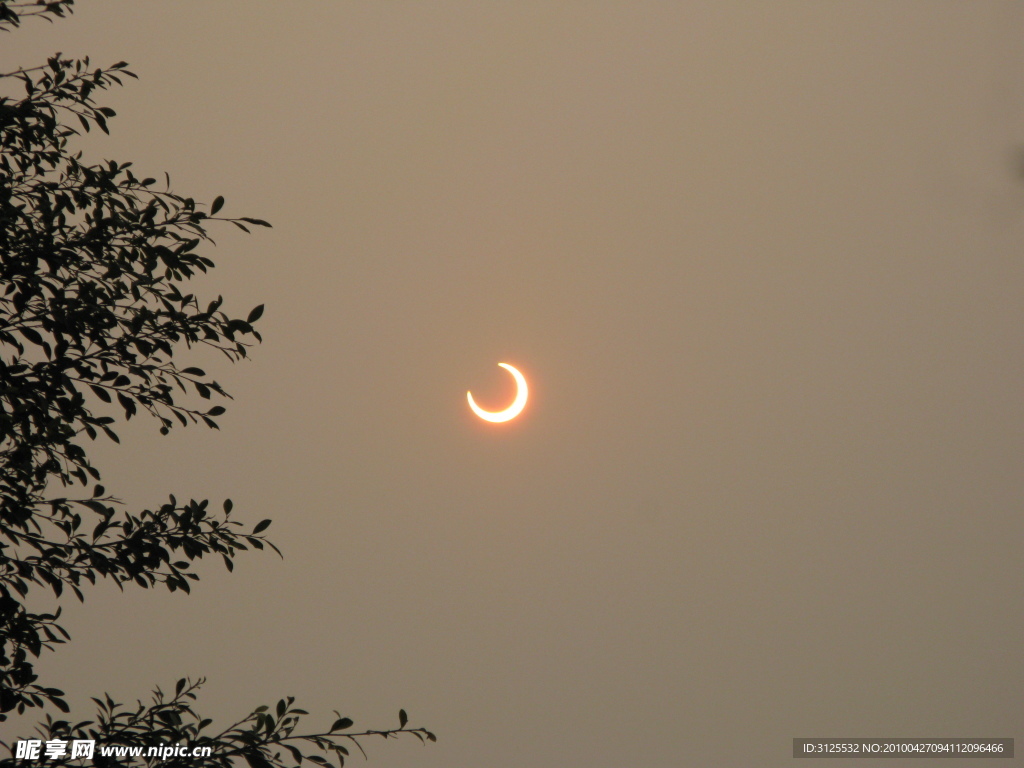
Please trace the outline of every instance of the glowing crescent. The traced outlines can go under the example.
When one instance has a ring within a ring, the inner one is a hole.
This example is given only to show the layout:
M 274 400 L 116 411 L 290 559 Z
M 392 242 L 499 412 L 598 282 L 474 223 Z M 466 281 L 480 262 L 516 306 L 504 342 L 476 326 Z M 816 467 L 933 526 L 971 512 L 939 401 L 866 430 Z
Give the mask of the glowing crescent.
M 467 392 L 469 406 L 476 415 L 482 419 L 492 422 L 506 422 L 520 414 L 526 405 L 528 394 L 527 382 L 521 373 L 511 365 L 504 363 L 497 364 L 509 371 L 515 379 L 517 387 L 517 393 L 515 399 L 509 407 L 502 411 L 492 412 L 481 409 L 475 402 L 471 392 Z

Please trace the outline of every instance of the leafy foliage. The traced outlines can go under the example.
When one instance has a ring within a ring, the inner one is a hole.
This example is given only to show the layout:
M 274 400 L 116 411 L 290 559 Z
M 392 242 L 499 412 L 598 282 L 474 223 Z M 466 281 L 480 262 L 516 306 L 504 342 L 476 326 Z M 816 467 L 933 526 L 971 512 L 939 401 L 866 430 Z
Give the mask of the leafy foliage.
M 423 741 L 436 741 L 435 735 L 423 728 L 408 728 L 406 712 L 400 709 L 398 729 L 353 731 L 354 721 L 335 712 L 335 720 L 327 731 L 311 734 L 296 733 L 300 720 L 307 712 L 295 706 L 293 698 L 279 700 L 274 708 L 262 705 L 245 718 L 220 731 L 213 731 L 211 720 L 202 718 L 192 709 L 196 691 L 204 681 L 184 679 L 177 681 L 174 694 L 169 696 L 157 688 L 150 704 L 139 703 L 132 709 L 109 698 L 93 699 L 97 708 L 96 720 L 76 723 L 48 718 L 38 729 L 37 738 L 43 742 L 57 740 L 67 744 L 75 740 L 91 740 L 105 749 L 96 748 L 93 758 L 99 765 L 158 764 L 163 767 L 200 765 L 227 768 L 244 759 L 251 768 L 283 768 L 306 761 L 323 766 L 344 766 L 352 747 L 366 757 L 361 741 L 373 737 L 392 738 L 408 733 Z M 149 746 L 185 745 L 188 755 L 166 757 L 146 755 Z M 47 765 L 58 766 L 78 763 L 67 749 L 67 755 L 47 761 Z M 193 756 L 204 748 L 209 748 L 210 755 L 202 757 Z M 132 750 L 141 746 L 140 754 L 133 755 Z
M 195 574 L 188 571 L 191 561 L 215 551 L 229 561 L 238 549 L 263 546 L 262 536 L 240 533 L 226 503 L 223 518 L 210 513 L 207 501 L 179 505 L 173 497 L 158 509 L 118 518 L 102 484 L 76 498 L 47 496 L 53 486 L 85 486 L 100 479 L 81 441 L 103 435 L 116 441 L 114 417 L 95 408 L 116 404 L 127 420 L 142 410 L 156 417 L 164 434 L 176 424 L 201 422 L 213 428 L 224 407 L 195 408 L 174 400 L 190 388 L 203 399 L 227 394 L 199 368 L 178 366 L 174 360 L 175 346 L 211 345 L 233 361 L 245 356 L 248 337 L 260 338 L 250 322 L 220 312 L 221 298 L 202 309 L 193 294 L 183 294 L 178 284 L 214 265 L 195 251 L 200 242 L 210 239 L 203 226 L 209 217 L 192 200 L 167 191 L 152 191 L 153 179 L 136 179 L 125 162 L 88 166 L 68 150 L 68 140 L 79 131 L 60 122 L 70 114 L 87 127 L 93 120 L 105 130 L 113 111 L 93 104 L 93 94 L 131 74 L 122 62 L 109 69 L 90 69 L 88 61 L 52 57 L 44 66 L 3 75 L 4 81 L 20 81 L 24 97 L 0 99 L 0 398 L 0 612 L 7 639 L 0 665 L 0 713 L 37 706 L 47 699 L 62 707 L 58 689 L 37 686 L 29 658 L 65 638 L 54 617 L 28 614 L 19 602 L 34 584 L 48 587 L 58 598 L 67 586 L 82 600 L 81 583 L 103 577 L 188 591 Z
M 20 26 L 21 18 L 38 17 L 52 22 L 50 16 L 63 17 L 67 14 L 71 13 L 74 0 L 58 0 L 54 2 L 36 2 L 0 2 L 0 33 Z
M 241 319 L 224 313 L 222 297 L 204 304 L 184 286 L 215 264 L 198 249 L 212 240 L 206 228 L 211 221 L 229 222 L 248 232 L 250 226 L 270 227 L 263 219 L 218 217 L 225 200 L 218 196 L 208 208 L 171 190 L 169 176 L 161 187 L 153 178 L 134 176 L 131 163 L 88 164 L 68 147 L 70 139 L 95 126 L 106 134 L 115 111 L 95 103 L 93 96 L 133 75 L 124 61 L 105 68 L 55 54 L 42 66 L 0 74 L 0 94 L 20 89 L 21 95 L 0 95 L 0 717 L 49 704 L 68 713 L 62 690 L 38 683 L 33 660 L 70 639 L 58 622 L 60 614 L 29 613 L 23 600 L 40 586 L 59 599 L 68 591 L 84 601 L 83 585 L 105 577 L 117 583 L 191 591 L 193 561 L 219 554 L 230 571 L 237 552 L 274 546 L 262 535 L 271 522 L 265 519 L 248 532 L 232 517 L 230 499 L 216 510 L 206 500 L 170 501 L 138 513 L 117 512 L 120 502 L 106 491 L 85 447 L 102 436 L 118 442 L 115 416 L 150 415 L 163 435 L 174 427 L 200 423 L 214 429 L 225 407 L 205 402 L 230 395 L 201 368 L 181 365 L 175 355 L 183 348 L 208 347 L 237 362 L 260 337 L 254 326 L 264 312 L 261 304 Z M 429 731 L 408 728 L 404 710 L 397 730 L 337 735 L 352 725 L 342 717 L 327 734 L 294 736 L 300 710 L 284 699 L 272 715 L 263 707 L 216 736 L 202 735 L 211 722 L 195 715 L 190 703 L 199 684 L 182 680 L 170 699 L 157 690 L 153 703 L 128 712 L 108 698 L 98 701 L 99 719 L 75 724 L 48 718 L 40 731 L 53 738 L 83 733 L 109 744 L 150 744 L 185 739 L 217 746 L 208 762 L 190 758 L 189 765 L 227 765 L 232 755 L 245 757 L 254 768 L 283 765 L 271 747 L 281 746 L 294 761 L 323 761 L 284 742 L 304 741 L 340 759 L 357 736 L 411 733 L 433 741 Z M 0 4 L 0 31 L 10 31 L 25 17 L 60 17 L 70 12 L 73 0 Z M 126 756 L 108 764 L 139 764 Z

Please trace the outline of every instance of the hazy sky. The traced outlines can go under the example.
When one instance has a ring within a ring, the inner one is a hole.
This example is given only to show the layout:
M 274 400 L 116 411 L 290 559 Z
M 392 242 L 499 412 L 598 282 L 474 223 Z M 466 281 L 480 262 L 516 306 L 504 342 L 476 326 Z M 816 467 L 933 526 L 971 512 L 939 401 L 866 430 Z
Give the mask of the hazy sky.
M 437 744 L 369 742 L 374 768 L 788 766 L 794 736 L 980 736 L 1024 739 L 1024 554 L 1024 395 L 1024 5 L 1010 1 L 308 3 L 82 0 L 71 20 L 33 23 L 0 40 L 3 72 L 55 53 L 129 63 L 140 78 L 100 101 L 117 109 L 110 137 L 88 137 L 87 156 L 135 161 L 137 176 L 171 174 L 174 191 L 204 199 L 225 195 L 226 213 L 270 219 L 274 230 L 215 232 L 217 270 L 193 288 L 239 315 L 264 302 L 263 344 L 244 365 L 206 361 L 234 398 L 218 432 L 190 428 L 160 439 L 152 422 L 121 430 L 122 446 L 97 449 L 105 485 L 137 510 L 176 496 L 232 500 L 250 523 L 272 516 L 271 536 L 286 556 L 244 555 L 231 575 L 211 561 L 192 596 L 98 587 L 65 614 L 74 641 L 40 665 L 84 718 L 101 690 L 130 702 L 185 675 L 210 678 L 199 706 L 222 722 L 290 694 L 325 727 L 335 707 L 364 727 L 392 726 L 399 706 L 440 736 Z M 494 407 L 512 395 L 499 360 L 517 364 L 530 380 L 532 399 L 519 420 L 497 429 L 469 414 L 466 389 Z

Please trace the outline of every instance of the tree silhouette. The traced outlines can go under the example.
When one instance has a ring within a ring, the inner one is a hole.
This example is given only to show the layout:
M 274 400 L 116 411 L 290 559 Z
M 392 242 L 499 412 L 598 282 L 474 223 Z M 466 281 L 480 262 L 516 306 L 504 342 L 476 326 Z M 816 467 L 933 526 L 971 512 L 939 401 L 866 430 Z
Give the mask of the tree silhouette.
M 264 537 L 268 519 L 246 532 L 232 516 L 230 499 L 217 510 L 206 501 L 169 501 L 134 514 L 119 510 L 120 502 L 105 490 L 85 448 L 100 437 L 118 441 L 113 413 L 127 420 L 143 412 L 155 418 L 163 435 L 176 426 L 201 423 L 214 429 L 225 408 L 204 402 L 230 396 L 203 369 L 179 366 L 174 353 L 204 345 L 237 362 L 260 337 L 254 326 L 264 311 L 261 304 L 241 319 L 224 313 L 222 297 L 203 305 L 185 284 L 215 264 L 198 249 L 210 240 L 209 222 L 228 222 L 242 229 L 271 226 L 260 219 L 217 216 L 225 201 L 218 196 L 208 208 L 170 190 L 170 179 L 136 178 L 129 163 L 88 164 L 68 147 L 70 138 L 96 127 L 106 134 L 114 110 L 95 104 L 94 95 L 134 75 L 123 61 L 106 68 L 56 54 L 40 66 L 0 74 L 3 91 L 22 89 L 24 96 L 0 96 L 0 719 L 38 707 L 69 711 L 61 690 L 39 682 L 33 660 L 70 639 L 55 614 L 31 614 L 23 602 L 32 590 L 47 589 L 58 599 L 70 592 L 84 601 L 83 587 L 105 577 L 116 583 L 190 591 L 195 561 L 218 554 L 230 571 L 238 551 L 275 546 Z M 297 728 L 303 712 L 288 698 L 256 710 L 221 732 L 193 710 L 194 695 L 203 680 L 181 679 L 170 696 L 157 688 L 150 703 L 126 707 L 104 695 L 93 720 L 75 722 L 46 714 L 32 743 L 3 744 L 11 753 L 8 764 L 39 762 L 32 749 L 54 745 L 48 765 L 81 764 L 88 757 L 73 753 L 73 741 L 94 741 L 93 762 L 102 765 L 228 766 L 243 758 L 254 768 L 343 760 L 362 737 L 411 733 L 422 741 L 436 738 L 424 728 L 409 728 L 403 709 L 396 729 L 353 732 L 351 720 L 337 713 L 328 731 L 304 734 Z M 51 20 L 70 13 L 73 0 L 53 2 L 0 2 L 0 31 L 9 32 L 30 16 Z M 211 748 L 209 756 L 148 756 L 147 747 L 183 744 Z

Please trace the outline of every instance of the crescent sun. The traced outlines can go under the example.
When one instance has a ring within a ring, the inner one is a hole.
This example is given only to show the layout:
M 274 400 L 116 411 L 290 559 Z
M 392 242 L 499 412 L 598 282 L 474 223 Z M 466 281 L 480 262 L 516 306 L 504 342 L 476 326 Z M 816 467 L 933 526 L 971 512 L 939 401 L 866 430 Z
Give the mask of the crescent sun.
M 516 396 L 511 405 L 502 411 L 493 412 L 482 409 L 475 402 L 471 392 L 467 392 L 468 403 L 473 412 L 479 417 L 487 421 L 496 423 L 509 421 L 521 413 L 525 406 L 528 398 L 528 389 L 526 380 L 514 366 L 504 363 L 497 364 L 509 371 L 515 380 L 517 388 Z

